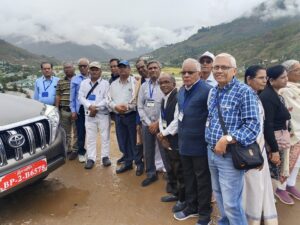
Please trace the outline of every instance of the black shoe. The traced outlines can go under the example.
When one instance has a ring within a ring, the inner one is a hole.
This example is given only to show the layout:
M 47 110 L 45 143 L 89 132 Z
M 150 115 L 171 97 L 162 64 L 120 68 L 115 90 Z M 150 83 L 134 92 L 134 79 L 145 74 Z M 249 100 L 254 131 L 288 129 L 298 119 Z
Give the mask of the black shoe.
M 123 156 L 117 160 L 117 162 L 118 166 L 119 164 L 123 164 L 125 161 L 125 157 Z
M 102 159 L 102 163 L 104 167 L 107 167 L 111 165 L 111 162 L 109 158 L 107 157 L 103 157 Z
M 136 169 L 136 176 L 141 176 L 143 174 L 144 170 L 144 166 L 142 165 L 138 165 Z
M 94 161 L 90 159 L 88 159 L 86 163 L 84 168 L 87 169 L 92 169 L 94 165 Z
M 161 202 L 173 202 L 178 200 L 178 197 L 174 195 L 169 195 L 161 197 Z
M 172 211 L 173 212 L 175 213 L 181 211 L 185 209 L 186 205 L 185 201 L 181 202 L 182 201 L 177 201 L 175 205 L 173 206 Z
M 144 187 L 149 185 L 154 182 L 158 180 L 158 178 L 155 174 L 155 176 L 149 177 L 142 181 L 141 186 L 143 186 Z
M 128 166 L 123 165 L 118 169 L 116 171 L 117 174 L 123 173 L 129 170 L 133 169 L 132 165 L 128 165 Z
M 71 154 L 68 155 L 68 159 L 71 160 L 75 160 L 77 157 L 78 156 L 78 152 L 77 151 L 73 151 L 69 153 Z

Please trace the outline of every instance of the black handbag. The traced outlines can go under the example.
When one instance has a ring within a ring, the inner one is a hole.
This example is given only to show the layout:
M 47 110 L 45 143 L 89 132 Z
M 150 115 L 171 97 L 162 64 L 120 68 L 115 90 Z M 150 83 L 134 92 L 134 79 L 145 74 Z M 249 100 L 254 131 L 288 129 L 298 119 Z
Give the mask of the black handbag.
M 234 167 L 239 170 L 247 170 L 261 167 L 263 165 L 264 161 L 260 148 L 257 142 L 255 140 L 255 142 L 247 146 L 243 146 L 239 143 L 237 142 L 233 144 L 229 144 L 228 143 L 226 151 L 231 152 L 232 156 L 232 159 Z M 221 113 L 221 109 L 219 103 L 219 99 L 218 99 L 217 103 L 218 115 L 219 119 L 224 135 L 228 135 L 228 131 L 227 130 Z M 217 93 L 217 98 L 219 98 L 218 92 Z

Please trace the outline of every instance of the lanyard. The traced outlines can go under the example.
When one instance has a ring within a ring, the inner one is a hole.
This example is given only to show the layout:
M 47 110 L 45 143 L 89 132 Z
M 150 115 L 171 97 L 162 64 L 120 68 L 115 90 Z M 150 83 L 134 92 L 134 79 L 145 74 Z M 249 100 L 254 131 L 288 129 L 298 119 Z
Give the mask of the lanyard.
M 44 90 L 46 93 L 47 89 L 51 86 L 53 79 L 52 81 L 52 77 L 50 83 L 46 88 L 45 83 L 47 80 L 44 80 L 43 83 Z
M 153 82 L 149 81 L 149 95 L 150 99 L 152 99 L 154 91 L 155 85 L 154 83 L 152 90 L 151 87 L 151 83 Z

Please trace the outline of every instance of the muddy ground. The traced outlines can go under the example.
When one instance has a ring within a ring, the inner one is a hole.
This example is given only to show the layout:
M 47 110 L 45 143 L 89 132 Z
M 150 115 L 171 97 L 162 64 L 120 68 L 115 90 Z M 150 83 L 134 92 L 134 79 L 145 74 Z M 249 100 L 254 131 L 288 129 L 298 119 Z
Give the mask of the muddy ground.
M 43 182 L 27 187 L 0 200 L 0 225 L 95 225 L 180 225 L 193 225 L 198 221 L 194 218 L 183 221 L 176 221 L 173 217 L 171 210 L 174 203 L 164 203 L 160 202 L 160 197 L 165 195 L 165 182 L 160 173 L 159 181 L 147 187 L 141 187 L 140 184 L 145 177 L 145 175 L 136 178 L 134 170 L 118 175 L 115 174 L 116 166 L 116 161 L 120 156 L 116 143 L 115 134 L 112 134 L 111 156 L 113 164 L 110 168 L 103 168 L 98 161 L 95 167 L 91 170 L 85 170 L 82 165 L 77 161 L 69 161 L 62 167 L 50 175 Z M 280 203 L 277 204 L 280 225 L 300 225 L 300 200 L 293 206 L 286 206 Z M 213 217 L 214 225 L 217 218 L 217 210 L 214 210 Z

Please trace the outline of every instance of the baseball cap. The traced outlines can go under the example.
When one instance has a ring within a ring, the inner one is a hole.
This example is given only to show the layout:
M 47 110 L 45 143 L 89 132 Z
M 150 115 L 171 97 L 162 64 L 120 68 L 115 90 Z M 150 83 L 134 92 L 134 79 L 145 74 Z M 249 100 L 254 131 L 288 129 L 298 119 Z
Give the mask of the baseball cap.
M 199 62 L 202 58 L 207 57 L 211 58 L 214 62 L 215 57 L 216 56 L 212 53 L 208 51 L 207 51 L 201 55 L 199 59 Z
M 125 65 L 126 67 L 130 67 L 130 65 L 128 61 L 126 60 L 122 60 L 118 63 L 118 67 L 122 66 L 120 65 Z
M 99 62 L 95 61 L 93 63 L 92 61 L 89 65 L 90 68 L 94 67 L 97 68 L 101 69 L 101 64 Z

